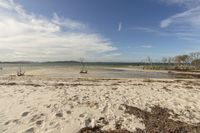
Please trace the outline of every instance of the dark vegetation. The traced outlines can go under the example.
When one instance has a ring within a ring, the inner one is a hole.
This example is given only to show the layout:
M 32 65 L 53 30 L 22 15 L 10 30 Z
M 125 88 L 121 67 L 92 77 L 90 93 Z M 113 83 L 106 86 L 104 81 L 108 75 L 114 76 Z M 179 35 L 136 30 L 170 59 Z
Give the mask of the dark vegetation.
M 166 108 L 162 108 L 158 106 L 152 107 L 150 112 L 143 110 L 142 110 L 138 108 L 125 105 L 124 105 L 126 108 L 125 113 L 132 114 L 130 115 L 135 115 L 136 117 L 141 119 L 145 126 L 145 128 L 144 130 L 140 129 L 136 129 L 136 131 L 134 132 L 127 131 L 126 129 L 121 129 L 119 128 L 115 130 L 109 131 L 103 131 L 99 128 L 98 127 L 92 128 L 87 127 L 80 130 L 79 133 L 199 133 L 200 131 L 200 123 L 195 125 L 191 125 L 180 121 L 171 119 L 171 117 L 175 119 L 179 116 L 172 111 Z M 119 125 L 116 127 L 120 127 Z

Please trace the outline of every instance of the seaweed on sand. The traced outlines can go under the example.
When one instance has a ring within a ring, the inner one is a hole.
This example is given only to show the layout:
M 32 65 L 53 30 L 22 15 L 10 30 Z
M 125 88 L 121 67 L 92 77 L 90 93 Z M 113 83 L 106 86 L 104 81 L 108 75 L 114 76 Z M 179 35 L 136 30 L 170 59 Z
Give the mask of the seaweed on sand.
M 166 108 L 161 108 L 160 106 L 156 106 L 151 108 L 151 112 L 146 111 L 135 107 L 127 106 L 129 105 L 124 105 L 126 108 L 125 113 L 127 113 L 135 116 L 141 119 L 144 124 L 146 128 L 144 130 L 140 129 L 136 129 L 136 131 L 134 132 L 127 131 L 126 129 L 118 129 L 111 131 L 103 131 L 99 128 L 95 127 L 96 128 L 87 128 L 87 127 L 80 130 L 79 133 L 200 133 L 200 123 L 195 125 L 191 125 L 180 121 L 176 121 L 172 119 L 170 119 L 170 112 L 175 117 L 179 116 L 172 111 Z

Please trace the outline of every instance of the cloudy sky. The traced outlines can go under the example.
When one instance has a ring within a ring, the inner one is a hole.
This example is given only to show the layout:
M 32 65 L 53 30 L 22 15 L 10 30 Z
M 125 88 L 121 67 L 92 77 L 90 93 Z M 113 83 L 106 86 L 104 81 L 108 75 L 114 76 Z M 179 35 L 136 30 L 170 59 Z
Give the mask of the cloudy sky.
M 142 60 L 149 56 L 156 60 L 158 60 L 165 56 L 173 56 L 179 54 L 186 54 L 195 51 L 200 51 L 200 0 L 108 0 L 52 0 L 0 0 L 0 61 L 54 61 L 77 60 L 81 57 L 85 58 L 88 61 L 118 61 L 129 62 Z

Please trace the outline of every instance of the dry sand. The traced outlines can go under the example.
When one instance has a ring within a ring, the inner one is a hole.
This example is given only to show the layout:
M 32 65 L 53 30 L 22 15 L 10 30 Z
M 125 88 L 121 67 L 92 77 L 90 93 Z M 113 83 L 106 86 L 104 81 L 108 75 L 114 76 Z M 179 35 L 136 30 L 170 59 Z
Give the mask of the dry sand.
M 77 78 L 69 78 L 65 79 L 57 78 L 51 78 L 35 76 L 25 76 L 23 77 L 8 76 L 0 78 L 0 132 L 11 133 L 30 133 L 34 132 L 39 133 L 77 133 L 81 128 L 88 127 L 101 127 L 102 130 L 115 130 L 118 123 L 120 122 L 120 128 L 133 132 L 137 129 L 141 129 L 142 130 L 146 128 L 142 119 L 131 113 L 125 113 L 126 106 L 136 107 L 136 108 L 147 111 L 151 111 L 151 107 L 158 106 L 172 110 L 178 115 L 176 118 L 170 118 L 176 121 L 181 121 L 193 125 L 200 123 L 200 80 L 180 80 L 136 79 L 111 79 Z

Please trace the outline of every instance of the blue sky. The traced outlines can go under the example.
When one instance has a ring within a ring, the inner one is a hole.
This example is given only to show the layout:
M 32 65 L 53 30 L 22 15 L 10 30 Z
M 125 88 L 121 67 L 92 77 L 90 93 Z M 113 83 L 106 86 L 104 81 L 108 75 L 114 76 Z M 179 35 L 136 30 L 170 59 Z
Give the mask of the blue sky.
M 179 54 L 186 54 L 200 50 L 200 0 L 114 0 L 63 0 L 59 1 L 51 0 L 0 0 L 0 28 L 2 29 L 0 32 L 0 60 L 16 61 L 19 60 L 44 61 L 67 60 L 77 60 L 82 57 L 89 61 L 121 61 L 126 62 L 139 61 L 143 60 L 148 56 L 152 57 L 154 60 L 158 60 L 164 57 L 173 56 Z

